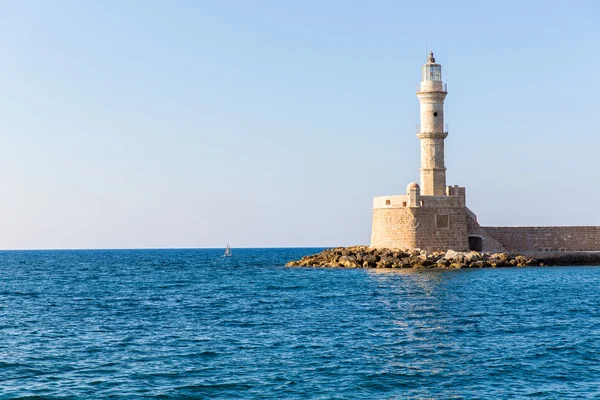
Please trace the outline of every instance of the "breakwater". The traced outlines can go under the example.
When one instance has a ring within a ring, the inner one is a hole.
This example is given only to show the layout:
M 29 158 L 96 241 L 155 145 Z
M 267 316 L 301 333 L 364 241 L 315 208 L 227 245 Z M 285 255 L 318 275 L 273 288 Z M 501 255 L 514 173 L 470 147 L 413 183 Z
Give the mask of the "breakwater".
M 459 252 L 451 250 L 444 252 L 429 252 L 417 249 L 412 250 L 404 249 L 371 248 L 367 246 L 354 246 L 327 249 L 317 254 L 305 256 L 298 260 L 287 262 L 286 267 L 330 267 L 353 268 L 444 269 L 483 268 L 516 267 L 553 265 L 600 265 L 600 252 L 551 252 L 524 254 L 506 253 Z

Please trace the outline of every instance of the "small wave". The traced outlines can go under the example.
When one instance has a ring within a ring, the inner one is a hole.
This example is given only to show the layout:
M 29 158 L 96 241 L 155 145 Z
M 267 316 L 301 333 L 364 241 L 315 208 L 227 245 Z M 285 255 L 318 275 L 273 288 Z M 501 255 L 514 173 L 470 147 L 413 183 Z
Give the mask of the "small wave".
M 219 353 L 212 351 L 207 351 L 209 350 L 198 353 L 199 356 L 206 357 L 215 357 L 219 355 Z
M 271 285 L 267 285 L 266 288 L 266 290 L 291 290 L 289 291 L 302 289 L 305 287 L 301 286 L 285 286 Z
M 11 291 L 2 291 L 4 292 L 0 292 L 0 296 L 9 296 L 28 297 L 35 298 L 40 297 L 40 293 L 35 292 L 31 292 Z
M 182 386 L 178 387 L 177 389 L 189 391 L 220 390 L 236 390 L 234 391 L 243 390 L 247 390 L 252 388 L 252 386 L 248 384 L 238 383 L 216 383 L 214 384 L 198 384 Z

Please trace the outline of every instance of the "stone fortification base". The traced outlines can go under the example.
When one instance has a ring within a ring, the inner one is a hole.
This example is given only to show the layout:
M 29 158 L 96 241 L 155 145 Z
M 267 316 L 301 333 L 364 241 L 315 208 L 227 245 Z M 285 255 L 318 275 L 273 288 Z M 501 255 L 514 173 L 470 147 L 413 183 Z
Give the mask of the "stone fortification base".
M 600 251 L 580 251 L 574 252 L 572 251 L 568 252 L 549 251 L 545 252 L 522 252 L 524 256 L 532 258 L 545 265 L 554 266 L 566 266 L 577 265 L 600 266 Z
M 555 265 L 600 265 L 600 252 L 549 252 L 520 254 L 503 253 L 458 252 L 451 250 L 444 252 L 429 252 L 422 250 L 371 248 L 367 246 L 352 246 L 327 249 L 317 254 L 305 256 L 300 260 L 287 262 L 286 267 L 330 267 L 353 268 L 443 269 L 480 268 L 515 267 Z

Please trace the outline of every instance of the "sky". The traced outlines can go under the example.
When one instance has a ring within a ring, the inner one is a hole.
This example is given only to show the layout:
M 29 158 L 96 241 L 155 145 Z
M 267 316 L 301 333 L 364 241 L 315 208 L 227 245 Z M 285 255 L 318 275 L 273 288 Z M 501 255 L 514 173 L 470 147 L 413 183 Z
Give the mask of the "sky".
M 449 91 L 445 104 L 447 181 L 467 188 L 467 204 L 483 226 L 552 225 L 600 225 L 600 127 L 599 123 L 600 63 L 600 3 L 593 1 L 420 2 L 327 0 L 273 1 L 31 0 L 0 0 L 0 249 L 226 247 L 316 247 L 369 244 L 373 196 L 404 194 L 408 183 L 419 180 L 419 143 L 414 130 L 419 121 L 419 104 L 415 94 L 427 48 L 434 51 Z

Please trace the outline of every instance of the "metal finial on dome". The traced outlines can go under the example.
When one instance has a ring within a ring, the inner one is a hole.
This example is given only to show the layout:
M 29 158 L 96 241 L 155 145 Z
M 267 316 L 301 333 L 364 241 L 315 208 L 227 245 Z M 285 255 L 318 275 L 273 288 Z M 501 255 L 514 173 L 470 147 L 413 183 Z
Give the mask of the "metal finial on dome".
M 429 55 L 428 62 L 429 63 L 435 63 L 434 53 L 431 51 Z

